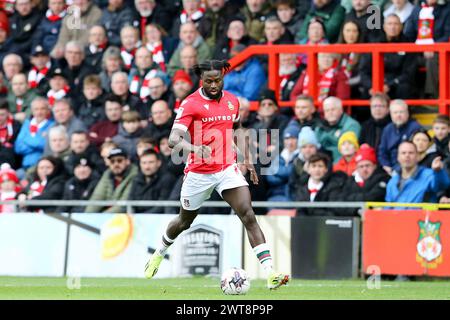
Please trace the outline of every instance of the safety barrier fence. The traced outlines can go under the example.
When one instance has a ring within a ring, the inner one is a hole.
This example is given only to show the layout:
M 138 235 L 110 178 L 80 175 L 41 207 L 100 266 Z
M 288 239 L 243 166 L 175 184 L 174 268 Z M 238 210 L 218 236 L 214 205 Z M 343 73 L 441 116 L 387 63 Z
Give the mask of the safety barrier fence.
M 243 51 L 232 58 L 229 61 L 233 68 L 257 55 L 268 55 L 268 87 L 276 92 L 277 97 L 279 97 L 279 86 L 281 80 L 279 74 L 279 55 L 285 53 L 306 54 L 308 60 L 307 71 L 309 79 L 308 92 L 314 97 L 317 105 L 318 91 L 317 86 L 319 74 L 318 71 L 318 53 L 335 53 L 344 54 L 346 53 L 371 54 L 372 58 L 372 88 L 374 92 L 382 92 L 384 83 L 384 54 L 395 52 L 401 53 L 408 52 L 414 53 L 433 52 L 438 55 L 439 77 L 439 97 L 436 99 L 407 99 L 406 102 L 410 105 L 433 105 L 438 106 L 439 113 L 444 114 L 449 114 L 450 96 L 450 43 L 439 43 L 427 45 L 418 45 L 411 43 L 366 43 L 362 44 L 300 45 L 254 45 L 250 46 Z M 369 100 L 350 100 L 343 100 L 343 104 L 348 107 L 359 106 L 369 106 Z M 279 101 L 280 107 L 288 107 L 294 105 L 294 101 Z M 258 104 L 255 100 L 251 105 L 252 110 L 258 109 Z

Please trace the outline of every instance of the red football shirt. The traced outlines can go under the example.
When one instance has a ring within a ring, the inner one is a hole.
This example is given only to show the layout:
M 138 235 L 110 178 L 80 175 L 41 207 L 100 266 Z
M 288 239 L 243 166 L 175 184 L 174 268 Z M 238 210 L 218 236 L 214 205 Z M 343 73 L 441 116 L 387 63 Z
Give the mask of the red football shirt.
M 211 99 L 204 95 L 201 87 L 198 90 L 187 97 L 180 105 L 173 127 L 189 132 L 191 139 L 191 143 L 195 145 L 208 145 L 211 149 L 211 157 L 207 159 L 203 159 L 197 156 L 193 152 L 189 155 L 185 170 L 185 172 L 191 171 L 196 173 L 213 174 L 224 170 L 229 166 L 236 162 L 236 153 L 233 146 L 233 127 L 234 123 L 239 121 L 239 101 L 234 95 L 226 91 L 222 91 L 222 96 L 219 101 Z

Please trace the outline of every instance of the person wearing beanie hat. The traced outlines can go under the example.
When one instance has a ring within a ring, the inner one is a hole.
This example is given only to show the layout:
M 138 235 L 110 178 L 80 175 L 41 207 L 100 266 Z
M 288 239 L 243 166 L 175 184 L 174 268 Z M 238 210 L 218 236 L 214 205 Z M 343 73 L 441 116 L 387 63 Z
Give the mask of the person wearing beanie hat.
M 266 177 L 268 188 L 267 201 L 289 201 L 290 199 L 288 193 L 288 186 L 289 178 L 293 169 L 293 163 L 295 159 L 297 159 L 299 151 L 297 147 L 297 141 L 298 137 L 295 129 L 285 130 L 283 136 L 284 137 L 283 144 L 284 147 L 280 154 L 271 164 L 268 170 L 268 174 Z
M 301 148 L 308 144 L 316 146 L 319 149 L 321 147 L 320 143 L 319 143 L 315 133 L 312 129 L 311 127 L 303 127 L 300 132 L 298 138 L 298 147 Z
M 20 192 L 20 187 L 19 180 L 15 171 L 11 167 L 8 163 L 3 163 L 0 167 L 0 200 L 3 201 L 11 200 L 15 200 L 18 192 Z M 0 213 L 12 213 L 17 211 L 15 206 L 6 204 L 0 204 Z
M 268 130 L 269 134 L 273 130 L 279 130 L 279 138 L 278 145 L 280 149 L 283 144 L 283 133 L 289 121 L 288 117 L 280 113 L 277 102 L 275 92 L 269 89 L 265 89 L 261 94 L 259 100 L 260 101 L 258 110 L 257 111 L 257 116 L 256 121 L 253 126 L 253 129 L 258 130 Z M 275 147 L 272 144 L 269 148 Z
M 99 174 L 95 169 L 95 165 L 91 160 L 89 154 L 83 153 L 74 155 L 73 163 L 74 167 L 73 174 L 74 176 L 67 181 L 64 186 L 64 190 L 62 200 L 89 200 L 100 178 Z M 62 212 L 75 213 L 84 212 L 84 206 L 78 206 L 74 207 L 68 206 L 59 206 L 56 210 L 56 212 Z
M 177 112 L 181 104 L 182 100 L 186 98 L 193 90 L 193 82 L 191 78 L 188 73 L 183 70 L 177 70 L 174 75 L 172 79 L 172 87 L 173 95 L 169 101 L 169 105 L 171 109 L 175 112 Z
M 373 201 L 384 201 L 386 193 L 386 187 L 390 177 L 382 168 L 377 165 L 377 158 L 375 149 L 365 142 L 360 147 L 355 156 L 356 166 L 356 170 L 354 176 L 349 177 L 344 186 L 338 200 L 343 201 L 352 201 L 356 202 Z M 346 209 L 342 212 L 348 215 L 355 215 L 358 213 L 358 209 Z
M 348 176 L 352 176 L 354 174 L 356 167 L 355 155 L 359 148 L 359 145 L 357 137 L 355 133 L 351 131 L 347 131 L 341 136 L 338 141 L 338 149 L 341 155 L 341 157 L 337 163 L 333 167 L 334 172 L 338 171 L 342 171 L 348 175 Z

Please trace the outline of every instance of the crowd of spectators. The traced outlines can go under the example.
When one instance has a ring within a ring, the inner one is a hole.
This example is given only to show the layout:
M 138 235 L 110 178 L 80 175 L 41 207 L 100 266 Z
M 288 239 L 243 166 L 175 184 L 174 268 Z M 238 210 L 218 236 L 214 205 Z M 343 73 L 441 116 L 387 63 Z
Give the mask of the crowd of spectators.
M 130 200 L 179 200 L 184 165 L 173 162 L 167 140 L 173 121 L 184 98 L 199 88 L 199 79 L 192 69 L 193 65 L 209 59 L 229 59 L 251 45 L 409 42 L 423 44 L 450 41 L 450 4 L 445 0 L 381 0 L 43 0 L 1 0 L 0 5 L 0 199 Z M 280 100 L 296 101 L 294 108 L 280 108 L 274 91 L 267 89 L 267 56 L 254 57 L 232 70 L 224 79 L 224 88 L 239 97 L 241 122 L 245 129 L 279 130 L 278 138 L 252 142 L 259 150 L 276 155 L 270 165 L 257 163 L 258 172 L 265 166 L 269 174 L 260 176 L 260 185 L 250 185 L 253 200 L 290 201 L 353 201 L 450 202 L 448 116 L 437 116 L 431 130 L 427 131 L 411 118 L 405 99 L 417 97 L 438 97 L 438 58 L 434 52 L 416 53 L 399 52 L 384 54 L 385 80 L 383 92 L 372 92 L 371 55 L 320 53 L 318 57 L 318 107 L 308 93 L 307 56 L 302 54 L 280 54 Z M 121 206 L 104 207 L 91 205 L 85 207 L 61 206 L 57 208 L 0 205 L 0 212 L 54 210 L 61 212 L 122 212 Z M 354 108 L 351 114 L 344 112 L 341 99 L 370 98 L 370 107 Z M 299 209 L 298 214 L 316 215 L 355 214 L 352 210 Z M 377 6 L 382 13 L 379 28 L 372 28 L 370 5 Z M 172 213 L 174 208 L 136 208 L 136 212 Z M 249 101 L 259 101 L 258 111 L 250 111 Z M 240 166 L 244 175 L 248 175 L 244 166 Z

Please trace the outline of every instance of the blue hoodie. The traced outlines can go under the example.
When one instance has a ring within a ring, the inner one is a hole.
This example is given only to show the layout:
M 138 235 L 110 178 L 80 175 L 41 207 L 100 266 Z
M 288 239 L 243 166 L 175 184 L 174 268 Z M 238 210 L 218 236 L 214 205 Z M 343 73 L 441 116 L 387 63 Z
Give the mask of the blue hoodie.
M 251 101 L 255 101 L 259 99 L 259 94 L 263 85 L 266 83 L 266 76 L 263 68 L 258 60 L 255 58 L 248 61 L 242 69 L 238 71 L 234 70 L 227 74 L 224 78 L 224 89 L 232 93 L 237 96 L 246 98 Z
M 437 203 L 437 193 L 446 189 L 450 184 L 450 180 L 445 169 L 441 170 L 437 172 L 429 168 L 418 166 L 416 173 L 405 181 L 402 190 L 399 189 L 399 183 L 401 178 L 401 174 L 395 170 L 395 173 L 389 181 L 387 185 L 387 190 L 385 199 L 387 202 L 414 203 L 430 202 Z

